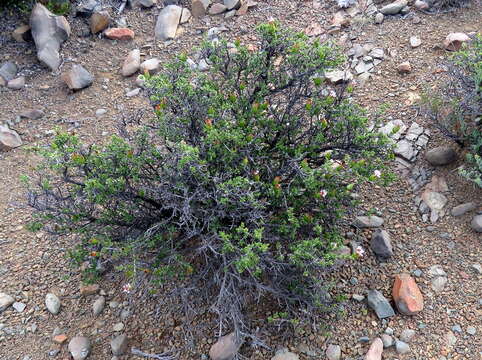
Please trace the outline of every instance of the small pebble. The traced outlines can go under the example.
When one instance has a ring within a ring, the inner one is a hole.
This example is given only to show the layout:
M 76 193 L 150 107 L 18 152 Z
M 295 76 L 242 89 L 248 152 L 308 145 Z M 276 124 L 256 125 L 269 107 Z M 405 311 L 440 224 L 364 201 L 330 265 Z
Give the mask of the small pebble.
M 470 327 L 467 327 L 467 333 L 471 335 L 475 335 L 476 333 L 476 328 L 472 326 L 468 326 Z

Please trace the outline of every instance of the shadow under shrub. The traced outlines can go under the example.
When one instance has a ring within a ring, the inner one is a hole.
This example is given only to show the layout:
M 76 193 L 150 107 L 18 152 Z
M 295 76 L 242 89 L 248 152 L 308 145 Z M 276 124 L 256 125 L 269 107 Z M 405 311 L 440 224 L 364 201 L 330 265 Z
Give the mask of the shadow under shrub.
M 479 34 L 470 42 L 464 45 L 461 50 L 453 54 L 448 65 L 448 80 L 442 84 L 442 89 L 435 94 L 426 94 L 423 99 L 422 107 L 425 112 L 433 121 L 436 126 L 448 137 L 467 150 L 467 164 L 459 170 L 463 176 L 475 182 L 478 186 L 482 187 L 482 94 L 482 38 Z
M 319 273 L 331 267 L 337 258 L 336 252 L 343 240 L 337 231 L 344 211 L 353 205 L 352 193 L 362 182 L 386 180 L 379 171 L 390 152 L 387 139 L 383 135 L 367 130 L 367 119 L 362 110 L 347 99 L 342 88 L 333 90 L 325 82 L 323 74 L 341 63 L 342 59 L 332 47 L 268 24 L 258 27 L 259 49 L 251 51 L 238 43 L 230 44 L 223 41 L 204 44 L 200 53 L 208 59 L 210 70 L 206 73 L 191 70 L 185 55 L 167 65 L 162 73 L 147 80 L 157 119 L 136 125 L 136 131 L 123 131 L 105 146 L 84 146 L 75 135 L 59 134 L 47 149 L 38 149 L 46 159 L 37 181 L 30 191 L 30 202 L 44 228 L 62 234 L 78 233 L 82 243 L 76 255 L 80 260 L 88 260 L 95 269 L 99 261 L 121 264 L 131 276 L 137 271 L 151 272 L 158 281 L 175 281 L 178 294 L 189 303 L 186 308 L 194 312 L 208 305 L 218 316 L 220 333 L 229 328 L 249 332 L 249 323 L 243 313 L 247 305 L 267 296 L 290 315 L 314 317 L 327 301 Z

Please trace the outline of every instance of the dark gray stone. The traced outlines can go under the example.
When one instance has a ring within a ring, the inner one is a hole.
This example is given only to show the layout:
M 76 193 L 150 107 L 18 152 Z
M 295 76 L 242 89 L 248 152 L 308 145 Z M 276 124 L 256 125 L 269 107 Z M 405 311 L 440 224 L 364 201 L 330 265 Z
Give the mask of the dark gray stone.
M 455 151 L 451 148 L 446 146 L 440 146 L 427 151 L 425 156 L 428 162 L 432 165 L 436 166 L 447 165 L 457 160 L 457 155 Z
M 474 231 L 481 233 L 482 231 L 482 215 L 475 215 L 471 222 L 471 226 Z
M 374 253 L 378 256 L 382 258 L 388 258 L 393 255 L 393 251 L 392 247 L 389 233 L 387 231 L 378 229 L 380 230 L 376 230 L 372 236 L 371 243 L 371 247 Z
M 383 218 L 377 216 L 371 215 L 373 216 L 359 216 L 355 219 L 354 226 L 360 228 L 374 228 L 382 226 L 384 222 Z
M 369 290 L 367 298 L 367 302 L 370 308 L 374 310 L 378 317 L 381 319 L 387 318 L 396 315 L 392 307 L 388 301 L 383 295 L 383 294 L 376 290 Z

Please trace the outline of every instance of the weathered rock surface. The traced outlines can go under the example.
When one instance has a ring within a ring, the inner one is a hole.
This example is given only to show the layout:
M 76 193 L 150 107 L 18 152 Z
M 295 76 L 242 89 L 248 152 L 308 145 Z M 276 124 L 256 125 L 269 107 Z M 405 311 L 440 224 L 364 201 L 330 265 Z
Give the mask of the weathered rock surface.
M 216 3 L 215 3 L 209 8 L 208 13 L 211 15 L 218 15 L 224 13 L 227 9 L 225 5 L 224 4 Z
M 85 337 L 81 336 L 77 336 L 73 338 L 72 338 L 68 345 L 68 349 L 72 356 L 74 360 L 83 360 L 87 358 L 91 350 L 91 345 L 89 339 Z
M 470 40 L 469 36 L 464 33 L 450 33 L 446 38 L 443 43 L 444 46 L 446 50 L 453 51 L 459 51 L 463 43 L 468 41 Z
M 339 360 L 341 357 L 341 349 L 339 345 L 329 344 L 326 351 L 326 356 L 328 360 Z
M 24 42 L 32 40 L 32 38 L 31 29 L 29 25 L 22 25 L 18 27 L 12 32 L 12 37 L 18 42 Z
M 371 247 L 374 253 L 378 256 L 382 258 L 388 258 L 393 255 L 393 251 L 391 243 L 390 236 L 388 232 L 384 230 L 376 230 L 372 236 L 371 243 Z
M 407 0 L 400 0 L 386 5 L 380 9 L 380 12 L 385 15 L 395 15 L 401 12 L 402 9 L 406 6 L 407 6 Z
M 468 212 L 472 211 L 477 208 L 477 206 L 475 202 L 469 202 L 467 203 L 461 204 L 452 208 L 451 213 L 452 216 L 456 217 L 461 216 L 467 213 Z
M 379 338 L 375 338 L 375 339 L 370 346 L 370 347 L 364 359 L 367 360 L 380 360 L 382 359 L 383 347 L 383 343 L 381 339 Z
M 216 343 L 212 346 L 209 352 L 209 357 L 210 355 L 211 360 L 232 360 L 237 353 L 241 344 L 236 338 L 235 333 L 230 333 L 230 334 L 220 337 Z
M 48 311 L 54 315 L 58 314 L 60 310 L 61 304 L 60 300 L 55 294 L 49 293 L 46 296 L 45 300 L 45 304 Z
M 5 293 L 0 293 L 0 313 L 4 311 L 15 302 L 15 299 L 11 296 Z
M 82 66 L 78 64 L 74 64 L 70 70 L 62 74 L 61 78 L 67 85 L 70 89 L 75 90 L 79 90 L 89 86 L 93 83 L 94 77 Z
M 208 0 L 193 0 L 191 6 L 191 11 L 193 16 L 197 18 L 199 18 L 205 16 L 208 8 L 212 1 Z
M 276 352 L 274 357 L 271 358 L 271 360 L 299 360 L 299 356 L 296 354 L 291 352 L 286 349 L 281 349 Z
M 23 76 L 16 78 L 9 81 L 8 80 L 7 87 L 14 90 L 19 90 L 25 87 L 25 77 Z
M 62 43 L 67 40 L 71 33 L 71 28 L 64 16 L 57 16 L 50 12 L 46 7 L 39 3 L 37 3 L 34 7 L 31 13 L 30 22 L 32 36 L 35 42 L 39 61 L 46 65 L 53 71 L 58 70 L 61 62 L 59 51 Z
M 12 150 L 12 149 L 22 145 L 22 141 L 20 137 L 16 131 L 10 129 L 6 126 L 0 125 L 0 151 L 7 151 Z
M 109 28 L 111 29 L 107 29 L 104 33 L 107 38 L 114 40 L 130 40 L 134 39 L 135 35 L 134 31 L 130 29 L 126 28 Z
M 160 66 L 160 60 L 156 58 L 154 58 L 146 60 L 140 64 L 140 70 L 143 74 L 147 72 L 152 75 L 153 74 L 155 74 L 158 70 Z
M 447 165 L 457 160 L 457 154 L 452 148 L 445 146 L 441 146 L 428 150 L 425 155 L 428 162 L 432 165 L 439 166 L 443 165 Z
M 473 230 L 479 233 L 481 233 L 482 231 L 482 215 L 475 215 L 471 222 L 471 226 Z
M 96 34 L 102 31 L 107 28 L 111 20 L 110 17 L 109 13 L 106 11 L 101 11 L 93 13 L 90 19 L 90 29 L 92 33 L 92 34 Z
M 132 75 L 138 71 L 140 67 L 140 50 L 138 49 L 134 49 L 129 53 L 124 62 L 122 68 L 121 72 L 124 77 L 127 77 Z
M 101 296 L 93 303 L 92 308 L 94 316 L 98 316 L 103 310 L 105 306 L 105 297 Z
M 16 75 L 18 70 L 16 64 L 12 62 L 8 61 L 8 62 L 3 63 L 1 67 L 0 68 L 0 77 L 4 79 L 6 83 L 7 82 L 14 79 Z
M 396 315 L 392 307 L 386 298 L 377 290 L 369 290 L 367 298 L 367 302 L 370 308 L 373 309 L 379 318 L 382 319 Z
M 349 71 L 336 70 L 325 73 L 325 76 L 328 82 L 333 84 L 337 84 L 351 81 L 353 78 L 353 74 Z
M 110 344 L 111 346 L 112 354 L 115 356 L 120 356 L 126 353 L 127 352 L 128 344 L 128 339 L 126 335 L 125 334 L 121 334 L 113 339 Z
M 414 315 L 418 313 L 423 310 L 424 304 L 423 300 L 423 296 L 421 292 L 414 279 L 410 275 L 406 274 L 400 274 L 396 275 L 392 291 L 392 296 L 395 302 L 397 308 L 399 312 L 405 315 Z
M 180 22 L 181 17 L 182 13 L 182 7 L 175 5 L 168 5 L 160 12 L 156 22 L 155 31 L 155 37 L 163 41 L 175 38 L 177 29 Z

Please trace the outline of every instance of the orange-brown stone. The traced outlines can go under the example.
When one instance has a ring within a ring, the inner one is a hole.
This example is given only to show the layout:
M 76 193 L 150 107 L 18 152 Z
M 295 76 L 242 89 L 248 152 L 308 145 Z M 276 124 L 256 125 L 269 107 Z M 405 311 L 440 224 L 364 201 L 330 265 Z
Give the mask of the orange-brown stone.
M 105 36 L 109 38 L 109 39 L 118 40 L 130 40 L 134 39 L 134 32 L 131 30 L 127 28 L 110 28 L 105 31 Z
M 62 334 L 54 336 L 53 341 L 58 344 L 62 344 L 67 340 L 67 336 L 65 334 Z
M 400 313 L 407 315 L 413 315 L 423 310 L 423 296 L 421 292 L 414 279 L 410 275 L 406 274 L 400 274 L 395 276 L 395 281 L 393 286 L 392 295 L 396 305 Z

